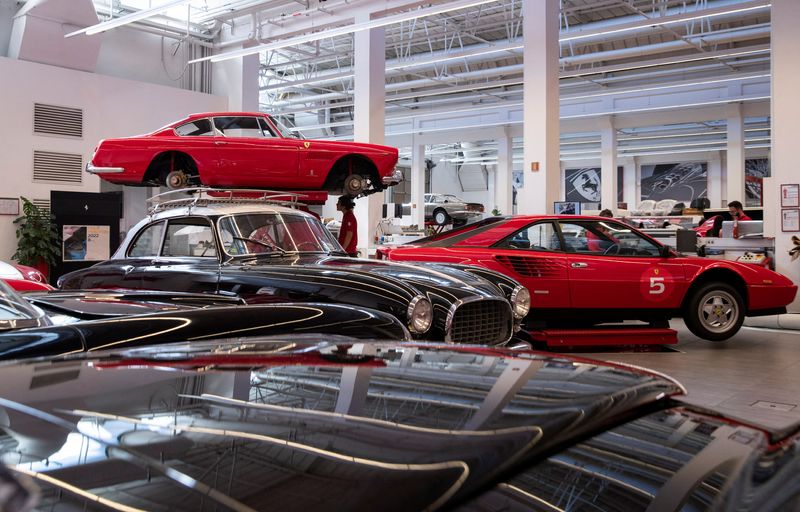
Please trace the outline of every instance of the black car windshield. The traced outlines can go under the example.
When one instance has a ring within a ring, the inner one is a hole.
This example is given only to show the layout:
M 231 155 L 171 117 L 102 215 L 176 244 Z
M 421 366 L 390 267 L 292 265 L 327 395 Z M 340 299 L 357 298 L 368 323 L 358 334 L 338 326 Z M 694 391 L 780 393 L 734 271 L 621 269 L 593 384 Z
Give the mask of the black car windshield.
M 224 217 L 219 220 L 220 236 L 226 252 L 231 255 L 245 255 L 269 253 L 344 253 L 343 249 L 338 242 L 318 220 L 308 215 L 272 213 L 243 213 Z
M 4 281 L 0 278 L 0 331 L 26 327 L 35 327 L 51 325 L 50 321 L 45 315 L 43 311 L 31 305 L 15 291 Z

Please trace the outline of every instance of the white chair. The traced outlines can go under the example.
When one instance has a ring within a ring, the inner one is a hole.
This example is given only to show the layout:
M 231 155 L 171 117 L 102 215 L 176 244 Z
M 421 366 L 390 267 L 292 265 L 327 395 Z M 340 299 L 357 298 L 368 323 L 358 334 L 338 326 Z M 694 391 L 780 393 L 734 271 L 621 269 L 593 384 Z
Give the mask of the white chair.
M 656 200 L 645 200 L 640 202 L 637 208 L 630 213 L 633 215 L 648 215 L 646 216 L 652 215 L 656 205 Z
M 653 209 L 653 215 L 665 216 L 670 214 L 677 203 L 677 200 L 671 199 L 665 199 L 657 202 Z

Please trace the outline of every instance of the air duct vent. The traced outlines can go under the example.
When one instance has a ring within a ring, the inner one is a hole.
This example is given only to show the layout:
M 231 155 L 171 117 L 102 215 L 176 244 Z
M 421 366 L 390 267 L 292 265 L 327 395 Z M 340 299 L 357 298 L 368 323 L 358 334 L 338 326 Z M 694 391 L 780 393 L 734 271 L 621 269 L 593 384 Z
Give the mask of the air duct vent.
M 83 134 L 83 113 L 82 109 L 34 103 L 34 133 L 78 138 L 82 138 Z
M 42 151 L 34 151 L 34 163 L 33 180 L 36 182 L 48 182 L 82 184 L 82 174 L 83 160 L 82 155 Z
M 32 199 L 31 202 L 42 210 L 48 213 L 50 212 L 51 203 L 49 199 Z

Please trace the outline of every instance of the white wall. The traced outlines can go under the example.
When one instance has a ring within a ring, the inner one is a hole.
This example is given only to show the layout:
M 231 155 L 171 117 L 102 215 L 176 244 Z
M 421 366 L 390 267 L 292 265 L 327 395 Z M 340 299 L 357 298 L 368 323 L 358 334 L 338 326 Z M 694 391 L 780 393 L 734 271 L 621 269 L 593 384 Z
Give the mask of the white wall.
M 33 150 L 42 150 L 82 154 L 86 163 L 100 139 L 147 133 L 193 112 L 227 110 L 226 98 L 161 86 L 0 57 L 0 96 L 3 100 L 1 109 L 3 121 L 0 125 L 0 180 L 3 184 L 0 196 L 9 198 L 23 195 L 31 199 L 49 199 L 51 190 L 97 192 L 101 190 L 99 177 L 83 173 L 83 184 L 77 185 L 32 182 Z M 80 108 L 84 110 L 84 137 L 79 140 L 68 138 L 33 134 L 33 102 Z M 12 222 L 15 217 L 2 215 L 0 219 L 0 260 L 9 260 L 16 248 L 15 233 Z M 132 197 L 139 197 L 145 189 L 131 189 Z M 139 219 L 125 219 L 126 225 Z
M 466 192 L 461 190 L 461 188 L 455 164 L 440 161 L 436 161 L 436 167 L 432 169 L 431 186 L 430 192 L 435 193 L 444 193 L 453 194 L 460 197 L 468 202 L 476 202 L 483 203 L 489 212 L 494 206 L 490 200 L 488 191 L 480 191 Z
M 17 12 L 18 8 L 15 1 L 4 0 L 0 0 L 0 56 L 6 56 L 8 51 L 9 44 L 13 23 L 13 15 Z

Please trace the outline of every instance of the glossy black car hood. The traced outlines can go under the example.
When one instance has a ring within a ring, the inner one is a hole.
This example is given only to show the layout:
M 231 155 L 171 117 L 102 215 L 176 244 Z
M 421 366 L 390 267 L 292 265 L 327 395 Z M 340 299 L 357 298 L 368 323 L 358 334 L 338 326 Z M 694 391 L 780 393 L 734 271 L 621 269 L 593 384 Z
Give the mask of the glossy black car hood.
M 648 409 L 683 390 L 678 384 L 658 375 L 578 359 L 473 347 L 360 343 L 355 340 L 318 343 L 297 338 L 259 343 L 199 343 L 134 350 L 69 361 L 0 366 L 0 412 L 7 435 L 0 438 L 5 461 L 30 474 L 43 490 L 42 508 L 64 501 L 81 506 L 96 496 L 142 509 L 195 510 L 415 510 L 440 507 L 493 481 L 500 472 L 522 463 L 564 441 L 603 428 L 639 410 Z M 70 486 L 80 487 L 92 497 L 77 497 Z

